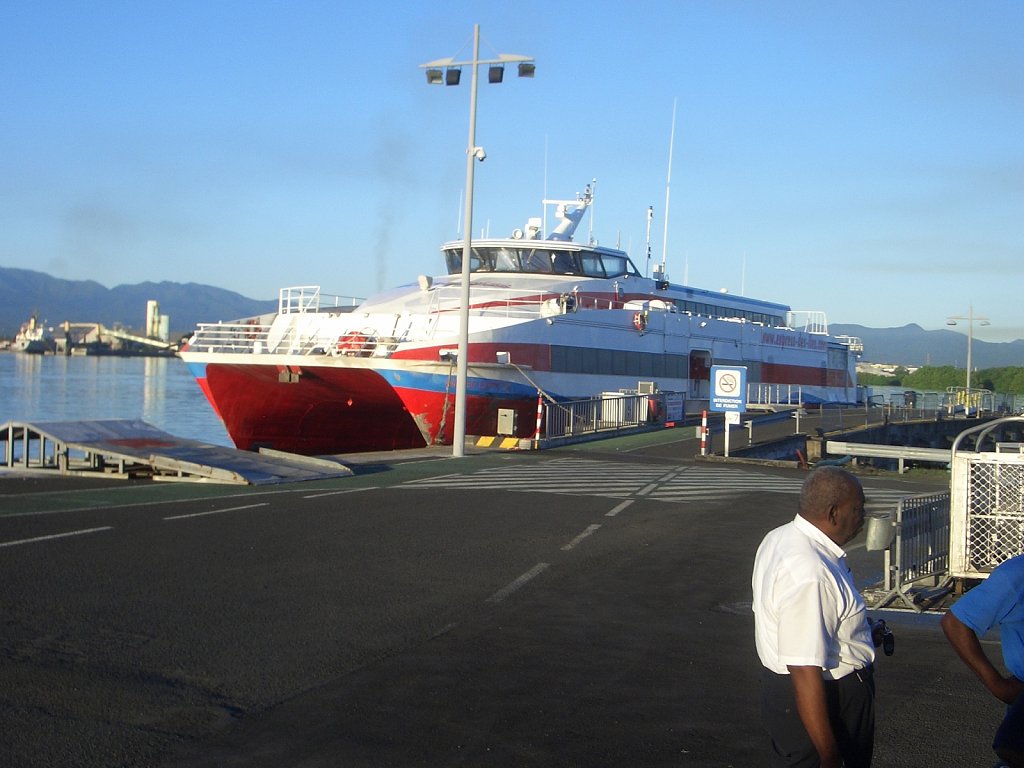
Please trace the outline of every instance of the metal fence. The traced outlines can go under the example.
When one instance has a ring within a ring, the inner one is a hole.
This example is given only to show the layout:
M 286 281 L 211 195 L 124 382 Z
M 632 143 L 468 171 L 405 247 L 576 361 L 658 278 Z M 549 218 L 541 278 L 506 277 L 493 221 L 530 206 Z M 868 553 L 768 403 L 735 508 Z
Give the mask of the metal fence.
M 852 407 L 835 404 L 822 404 L 820 408 L 821 427 L 824 432 L 840 431 L 894 422 L 903 422 L 934 417 L 934 411 L 927 411 L 926 409 L 888 403 L 881 399 L 872 399 L 862 406 Z
M 907 497 L 901 500 L 896 511 L 894 540 L 884 554 L 885 577 L 884 586 L 886 592 L 876 607 L 883 607 L 897 598 L 916 611 L 921 610 L 909 594 L 909 589 L 927 580 L 935 586 L 948 575 L 950 555 L 950 491 Z
M 637 427 L 658 419 L 660 395 L 607 393 L 603 397 L 545 404 L 545 438 L 561 438 Z
M 953 543 L 954 558 L 952 574 L 957 577 L 984 577 L 1003 561 L 1024 552 L 1024 455 L 1008 453 L 957 454 L 953 462 L 954 518 Z
M 1005 417 L 961 432 L 952 449 L 951 574 L 955 578 L 984 578 L 999 564 L 1009 558 L 1024 553 L 1024 453 L 1020 452 L 1019 442 L 1012 444 L 996 442 L 996 451 L 975 452 L 958 450 L 968 436 L 974 435 L 977 444 L 981 445 L 988 438 L 1008 432 L 1019 440 L 1024 417 Z

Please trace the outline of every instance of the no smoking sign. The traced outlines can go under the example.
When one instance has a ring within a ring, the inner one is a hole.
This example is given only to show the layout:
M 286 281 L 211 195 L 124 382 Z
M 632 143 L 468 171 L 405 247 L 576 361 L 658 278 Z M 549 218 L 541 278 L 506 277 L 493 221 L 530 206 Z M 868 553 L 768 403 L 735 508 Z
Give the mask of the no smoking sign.
M 746 384 L 747 368 L 743 366 L 712 366 L 711 373 L 711 379 L 712 389 L 710 401 L 710 410 L 718 412 L 729 411 L 742 412 L 746 410 Z

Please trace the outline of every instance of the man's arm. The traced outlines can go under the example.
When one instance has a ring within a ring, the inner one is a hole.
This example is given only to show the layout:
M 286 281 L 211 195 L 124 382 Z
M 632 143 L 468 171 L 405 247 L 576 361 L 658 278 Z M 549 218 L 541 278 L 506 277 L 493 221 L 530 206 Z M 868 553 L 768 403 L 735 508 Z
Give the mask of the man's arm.
M 787 666 L 794 689 L 798 713 L 805 728 L 820 757 L 822 768 L 839 768 L 843 763 L 829 719 L 826 702 L 825 689 L 821 668 L 816 666 Z
M 947 611 L 940 622 L 947 639 L 959 656 L 992 694 L 1005 703 L 1010 704 L 1024 691 L 1024 683 L 1014 677 L 1005 677 L 991 662 L 985 653 L 977 635 L 973 630 L 958 619 L 951 611 Z

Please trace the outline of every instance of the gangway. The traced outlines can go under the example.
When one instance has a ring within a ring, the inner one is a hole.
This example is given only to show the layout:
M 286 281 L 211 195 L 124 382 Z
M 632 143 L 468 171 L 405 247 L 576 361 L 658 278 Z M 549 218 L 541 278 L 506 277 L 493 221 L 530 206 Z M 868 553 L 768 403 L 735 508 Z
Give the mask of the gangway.
M 92 421 L 8 422 L 0 427 L 0 469 L 41 474 L 120 478 L 147 477 L 156 480 L 259 485 L 351 476 L 352 469 L 334 460 L 296 455 L 263 449 L 259 453 L 239 450 L 174 436 L 140 420 L 96 420 Z

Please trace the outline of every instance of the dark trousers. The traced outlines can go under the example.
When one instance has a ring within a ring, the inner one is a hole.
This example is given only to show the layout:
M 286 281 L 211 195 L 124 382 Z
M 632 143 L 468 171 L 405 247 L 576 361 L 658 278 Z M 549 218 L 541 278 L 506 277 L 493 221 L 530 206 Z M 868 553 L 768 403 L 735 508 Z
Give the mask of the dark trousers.
M 874 706 L 875 686 L 871 668 L 867 668 L 835 681 L 825 680 L 826 700 L 833 732 L 844 760 L 844 768 L 869 768 L 872 760 L 874 732 Z M 762 676 L 762 719 L 771 741 L 773 759 L 770 765 L 789 768 L 817 768 L 820 764 L 819 756 L 805 729 L 796 707 L 795 692 L 789 675 L 778 675 L 764 668 Z
M 1007 708 L 1004 719 L 995 736 L 993 744 L 994 751 L 1011 766 L 1024 766 L 1024 694 L 1022 694 Z

